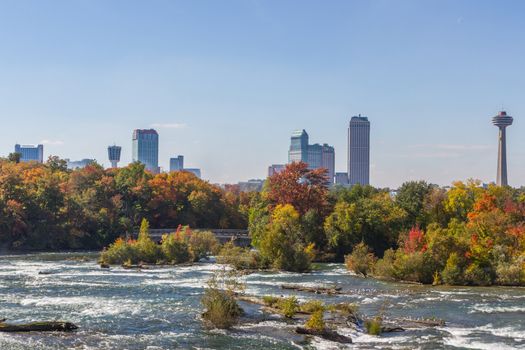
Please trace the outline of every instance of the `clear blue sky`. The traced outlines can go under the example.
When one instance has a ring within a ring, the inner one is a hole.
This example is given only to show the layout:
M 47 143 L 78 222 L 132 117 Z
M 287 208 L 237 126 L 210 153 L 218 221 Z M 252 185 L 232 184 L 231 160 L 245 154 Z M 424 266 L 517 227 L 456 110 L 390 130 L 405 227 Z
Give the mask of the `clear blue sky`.
M 43 1 L 13 0 L 0 2 L 0 155 L 11 153 L 15 143 L 45 143 L 45 156 L 52 154 L 71 159 L 94 158 L 107 165 L 107 145 L 115 143 L 123 147 L 122 164 L 130 162 L 132 129 L 154 126 L 160 134 L 160 164 L 167 168 L 170 155 L 184 154 L 186 166 L 202 168 L 204 178 L 221 183 L 265 177 L 268 164 L 286 162 L 291 131 L 306 128 L 312 141 L 335 145 L 337 171 L 346 171 L 346 137 L 348 118 L 361 112 L 371 120 L 371 184 L 395 187 L 409 179 L 421 179 L 445 185 L 456 179 L 478 178 L 486 182 L 495 180 L 497 131 L 489 120 L 503 107 L 516 119 L 508 131 L 509 181 L 512 186 L 525 185 L 525 1 L 373 1 L 241 0 L 135 1 L 87 0 Z

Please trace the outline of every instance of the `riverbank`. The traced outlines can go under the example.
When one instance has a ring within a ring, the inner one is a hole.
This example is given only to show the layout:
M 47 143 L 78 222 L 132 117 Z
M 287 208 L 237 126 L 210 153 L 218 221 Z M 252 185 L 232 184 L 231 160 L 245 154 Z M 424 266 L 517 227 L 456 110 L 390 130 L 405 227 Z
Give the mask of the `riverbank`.
M 67 319 L 81 327 L 78 331 L 66 335 L 32 334 L 0 334 L 0 349 L 43 349 L 66 348 L 144 349 L 148 346 L 161 349 L 200 347 L 204 348 L 253 349 L 337 348 L 337 344 L 314 338 L 311 343 L 304 343 L 304 336 L 292 335 L 294 327 L 273 317 L 263 320 L 256 307 L 245 304 L 241 305 L 247 312 L 247 321 L 230 331 L 209 330 L 203 327 L 200 317 L 202 310 L 200 299 L 208 278 L 221 266 L 213 264 L 200 264 L 182 267 L 152 268 L 141 271 L 113 267 L 109 270 L 101 269 L 96 262 L 96 253 L 87 254 L 90 261 L 78 261 L 74 258 L 86 254 L 64 253 L 0 256 L 0 316 L 19 322 L 28 322 L 38 319 Z M 257 272 L 242 277 L 247 287 L 246 293 L 256 295 L 297 295 L 301 301 L 319 299 L 327 303 L 346 302 L 357 303 L 363 315 L 374 316 L 383 308 L 387 316 L 394 318 L 438 318 L 446 321 L 446 326 L 430 329 L 415 329 L 374 337 L 348 328 L 341 331 L 353 339 L 352 349 L 403 347 L 451 348 L 458 347 L 511 349 L 525 346 L 525 321 L 522 316 L 525 311 L 525 292 L 522 288 L 502 287 L 433 287 L 401 284 L 354 277 L 348 273 L 342 264 L 317 264 L 313 272 L 306 274 L 271 272 Z M 340 295 L 322 295 L 280 289 L 282 283 L 305 286 L 336 285 L 346 292 Z M 38 274 L 45 270 L 50 274 Z

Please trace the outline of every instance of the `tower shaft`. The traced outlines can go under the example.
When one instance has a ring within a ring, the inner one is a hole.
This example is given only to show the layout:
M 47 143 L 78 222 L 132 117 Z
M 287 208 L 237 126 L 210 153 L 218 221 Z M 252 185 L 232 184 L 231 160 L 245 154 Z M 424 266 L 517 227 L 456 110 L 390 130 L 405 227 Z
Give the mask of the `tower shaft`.
M 506 146 L 506 127 L 499 127 L 499 134 L 498 157 L 497 180 L 497 186 L 508 186 L 507 173 L 507 169 Z

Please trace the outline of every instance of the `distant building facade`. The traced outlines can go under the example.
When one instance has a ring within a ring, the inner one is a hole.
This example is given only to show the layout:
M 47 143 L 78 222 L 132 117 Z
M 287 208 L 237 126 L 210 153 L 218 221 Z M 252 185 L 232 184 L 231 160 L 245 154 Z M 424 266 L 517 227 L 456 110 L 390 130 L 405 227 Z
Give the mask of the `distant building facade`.
M 307 163 L 309 169 L 313 169 L 324 168 L 328 170 L 327 175 L 329 179 L 329 183 L 333 185 L 335 173 L 335 149 L 327 144 L 319 145 L 321 144 L 309 144 L 309 136 L 305 130 L 299 130 L 292 133 L 290 147 L 288 155 L 289 163 L 301 161 Z
M 335 183 L 336 185 L 347 186 L 349 185 L 349 182 L 348 173 L 344 172 L 338 172 L 336 173 L 335 174 Z
M 43 163 L 43 144 L 33 145 L 25 145 L 15 144 L 15 153 L 20 153 L 20 162 L 27 162 L 34 161 L 39 163 Z
M 159 134 L 153 129 L 137 129 L 133 131 L 132 144 L 132 160 L 140 162 L 145 165 L 146 169 L 154 173 L 158 173 L 159 171 L 158 159 L 159 143 Z
M 321 167 L 322 165 L 323 151 L 323 147 L 319 144 L 314 144 L 312 145 L 308 145 L 308 147 L 306 161 L 310 169 L 316 169 Z
M 67 164 L 67 168 L 72 170 L 77 169 L 81 169 L 85 167 L 90 164 L 94 163 L 97 161 L 94 159 L 84 159 L 76 161 L 72 161 L 69 159 L 65 159 L 65 160 Z
M 326 144 L 323 144 L 322 148 L 321 167 L 327 169 L 328 173 L 327 173 L 329 180 L 329 182 L 333 184 L 334 183 L 335 171 L 335 148 Z
M 192 173 L 199 178 L 201 178 L 201 170 L 197 168 L 185 168 L 182 170 Z
M 348 168 L 349 184 L 352 185 L 358 184 L 365 185 L 369 185 L 370 153 L 370 123 L 367 117 L 363 117 L 359 115 L 351 118 L 348 130 Z
M 268 177 L 281 172 L 286 168 L 286 165 L 284 164 L 273 164 L 268 167 Z
M 245 182 L 240 182 L 238 183 L 239 189 L 241 192 L 257 192 L 261 191 L 264 183 L 264 180 L 258 179 L 251 179 Z
M 179 171 L 183 170 L 184 168 L 184 156 L 180 155 L 179 156 L 172 158 L 170 158 L 170 172 Z
M 121 147 L 119 146 L 114 145 L 112 146 L 108 146 L 108 157 L 112 168 L 117 168 L 118 164 L 119 160 L 120 162 L 121 152 Z

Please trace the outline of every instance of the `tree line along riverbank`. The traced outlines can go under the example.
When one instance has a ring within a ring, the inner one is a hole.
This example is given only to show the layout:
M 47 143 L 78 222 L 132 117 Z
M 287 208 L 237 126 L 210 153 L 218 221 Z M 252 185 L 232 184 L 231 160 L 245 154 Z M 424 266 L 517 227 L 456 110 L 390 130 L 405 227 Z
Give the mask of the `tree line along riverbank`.
M 227 245 L 220 256 L 238 268 L 259 269 L 273 269 L 303 272 L 310 271 L 311 261 L 343 261 L 345 257 L 349 268 L 359 274 L 424 283 L 482 285 L 525 285 L 525 190 L 495 186 L 481 187 L 479 181 L 457 182 L 447 189 L 421 181 L 405 182 L 393 196 L 389 190 L 357 185 L 350 188 L 328 188 L 324 169 L 311 170 L 303 163 L 289 164 L 284 171 L 268 178 L 262 192 L 241 193 L 236 186 L 218 187 L 185 172 L 153 175 L 137 162 L 120 169 L 105 169 L 95 164 L 76 170 L 67 170 L 63 161 L 52 157 L 45 164 L 21 163 L 7 159 L 0 160 L 0 245 L 7 250 L 26 249 L 54 250 L 63 249 L 101 249 L 113 244 L 127 249 L 130 245 L 125 239 L 115 240 L 136 229 L 145 218 L 152 227 L 185 227 L 249 228 L 254 251 Z M 179 261 L 168 256 L 180 248 L 179 243 L 193 237 L 179 232 L 178 236 L 167 236 L 171 246 L 160 251 L 168 261 Z M 200 255 L 189 249 L 188 257 L 179 260 L 192 260 Z

